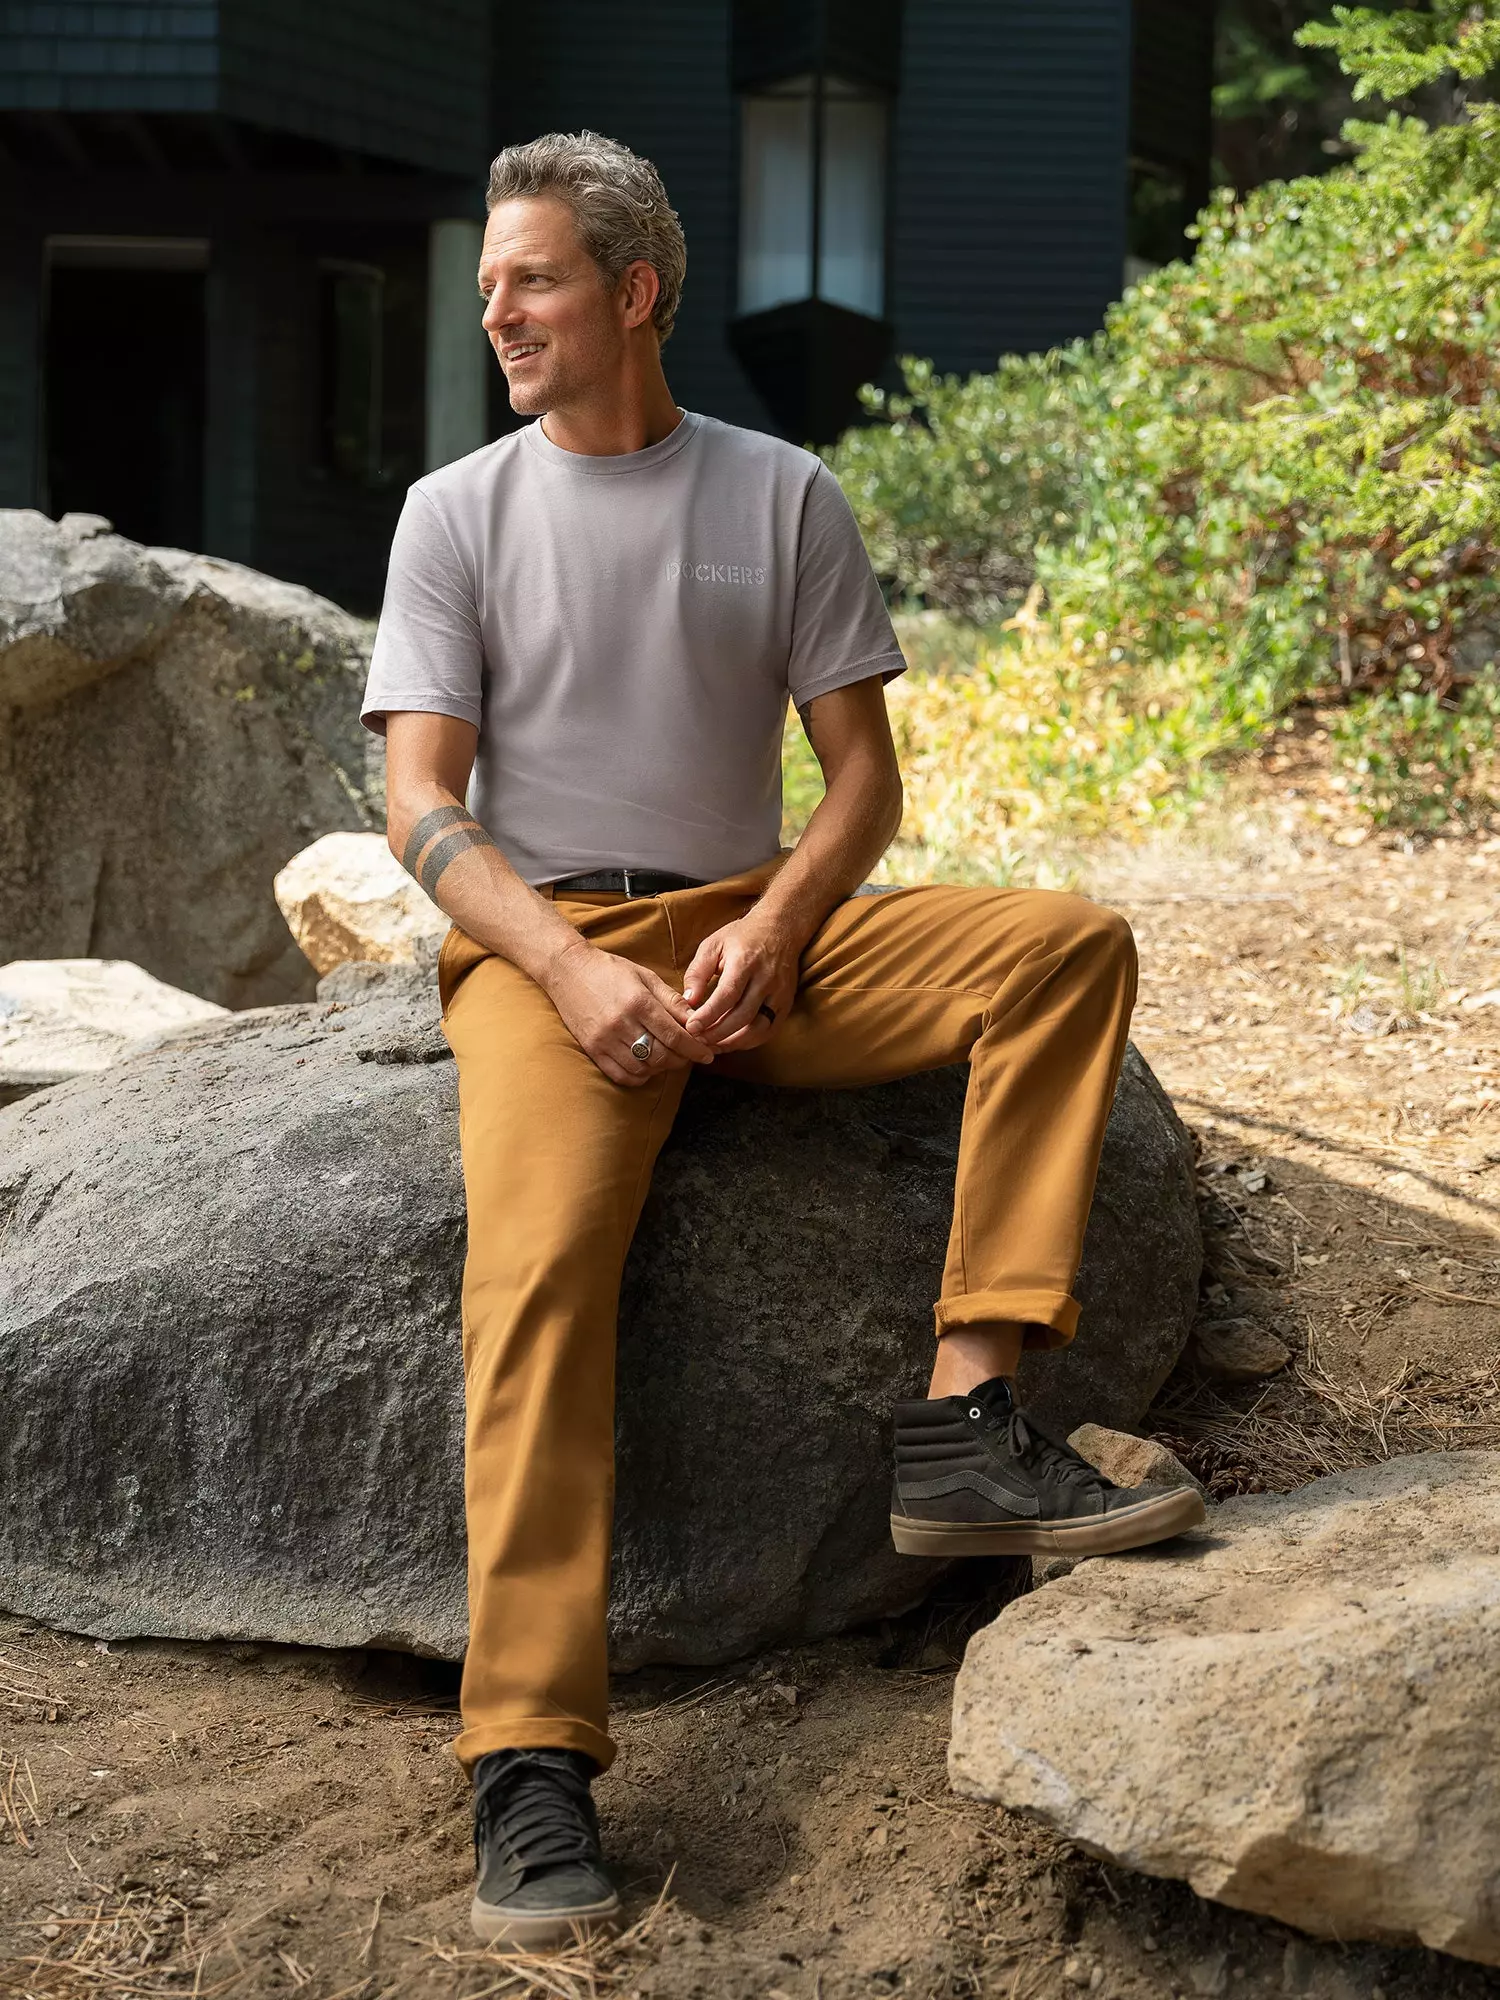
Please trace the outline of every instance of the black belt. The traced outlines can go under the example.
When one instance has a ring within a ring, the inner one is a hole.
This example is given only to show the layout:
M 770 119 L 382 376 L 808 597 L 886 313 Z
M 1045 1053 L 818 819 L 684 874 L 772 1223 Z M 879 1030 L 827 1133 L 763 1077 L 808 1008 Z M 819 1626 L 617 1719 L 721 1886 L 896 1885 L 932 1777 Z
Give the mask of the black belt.
M 554 881 L 551 886 L 555 894 L 565 891 L 623 891 L 627 898 L 650 896 L 705 885 L 698 879 L 668 872 L 630 868 L 601 870 L 572 876 Z

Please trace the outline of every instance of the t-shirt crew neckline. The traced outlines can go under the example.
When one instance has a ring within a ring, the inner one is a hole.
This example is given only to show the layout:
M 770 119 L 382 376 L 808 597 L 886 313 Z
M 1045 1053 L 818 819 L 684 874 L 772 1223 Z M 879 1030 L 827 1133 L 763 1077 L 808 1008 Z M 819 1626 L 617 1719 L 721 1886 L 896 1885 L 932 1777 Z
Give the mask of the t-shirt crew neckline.
M 696 413 L 684 411 L 680 421 L 666 437 L 635 452 L 613 455 L 598 455 L 578 453 L 559 446 L 545 434 L 540 417 L 521 431 L 522 439 L 543 459 L 568 471 L 591 477 L 610 477 L 646 470 L 668 459 L 685 446 L 700 427 L 701 419 Z

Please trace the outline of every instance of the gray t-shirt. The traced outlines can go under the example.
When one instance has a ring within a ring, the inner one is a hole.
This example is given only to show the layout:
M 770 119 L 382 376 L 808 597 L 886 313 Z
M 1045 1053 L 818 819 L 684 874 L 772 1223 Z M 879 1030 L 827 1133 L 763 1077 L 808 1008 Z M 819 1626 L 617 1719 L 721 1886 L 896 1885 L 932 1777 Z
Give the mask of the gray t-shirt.
M 711 880 L 752 867 L 779 851 L 781 811 L 780 749 L 788 695 L 801 709 L 815 696 L 863 678 L 895 676 L 905 666 L 848 503 L 818 458 L 777 439 L 687 413 L 665 440 L 620 457 L 578 455 L 553 444 L 535 423 L 423 478 L 411 488 L 393 540 L 386 592 L 362 712 L 367 726 L 382 731 L 386 712 L 416 710 L 461 717 L 480 730 L 469 807 L 529 883 L 614 865 L 660 869 Z

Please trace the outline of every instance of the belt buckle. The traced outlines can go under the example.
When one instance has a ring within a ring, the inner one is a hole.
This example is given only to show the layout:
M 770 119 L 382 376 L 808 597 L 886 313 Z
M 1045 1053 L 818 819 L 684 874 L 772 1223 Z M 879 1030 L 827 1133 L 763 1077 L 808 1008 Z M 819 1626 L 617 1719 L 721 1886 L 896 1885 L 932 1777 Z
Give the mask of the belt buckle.
M 623 867 L 621 871 L 624 881 L 624 893 L 628 899 L 633 899 L 635 895 L 631 882 L 631 870 Z

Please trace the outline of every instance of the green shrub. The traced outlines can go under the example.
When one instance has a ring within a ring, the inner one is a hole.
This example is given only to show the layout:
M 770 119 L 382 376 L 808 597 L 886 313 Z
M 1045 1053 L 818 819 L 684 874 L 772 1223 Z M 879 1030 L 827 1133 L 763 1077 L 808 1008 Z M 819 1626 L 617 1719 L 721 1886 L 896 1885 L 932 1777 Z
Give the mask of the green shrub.
M 1422 685 L 1419 674 L 1407 667 L 1390 688 L 1356 696 L 1335 721 L 1332 734 L 1335 762 L 1344 772 L 1349 795 L 1378 825 L 1407 830 L 1433 830 L 1455 820 L 1462 822 L 1484 814 L 1493 802 L 1483 782 L 1495 756 L 1500 715 L 1500 689 L 1492 679 L 1478 682 L 1447 702 Z
M 1228 739 L 1314 686 L 1389 693 L 1390 706 L 1354 710 L 1372 728 L 1414 694 L 1432 697 L 1431 729 L 1492 657 L 1500 627 L 1500 106 L 1477 100 L 1451 125 L 1431 128 L 1408 116 L 1346 127 L 1357 158 L 1328 174 L 1215 197 L 1199 220 L 1195 262 L 1164 267 L 1127 292 L 1098 338 L 957 383 L 907 361 L 904 396 L 866 395 L 875 424 L 847 434 L 830 454 L 878 563 L 901 591 L 955 611 L 990 616 L 1037 580 L 1055 617 L 1087 619 L 1123 661 L 1208 661 Z M 1362 96 L 1397 96 L 1454 74 L 1474 89 L 1500 59 L 1500 0 L 1436 0 L 1423 12 L 1341 7 L 1303 38 L 1334 50 Z

